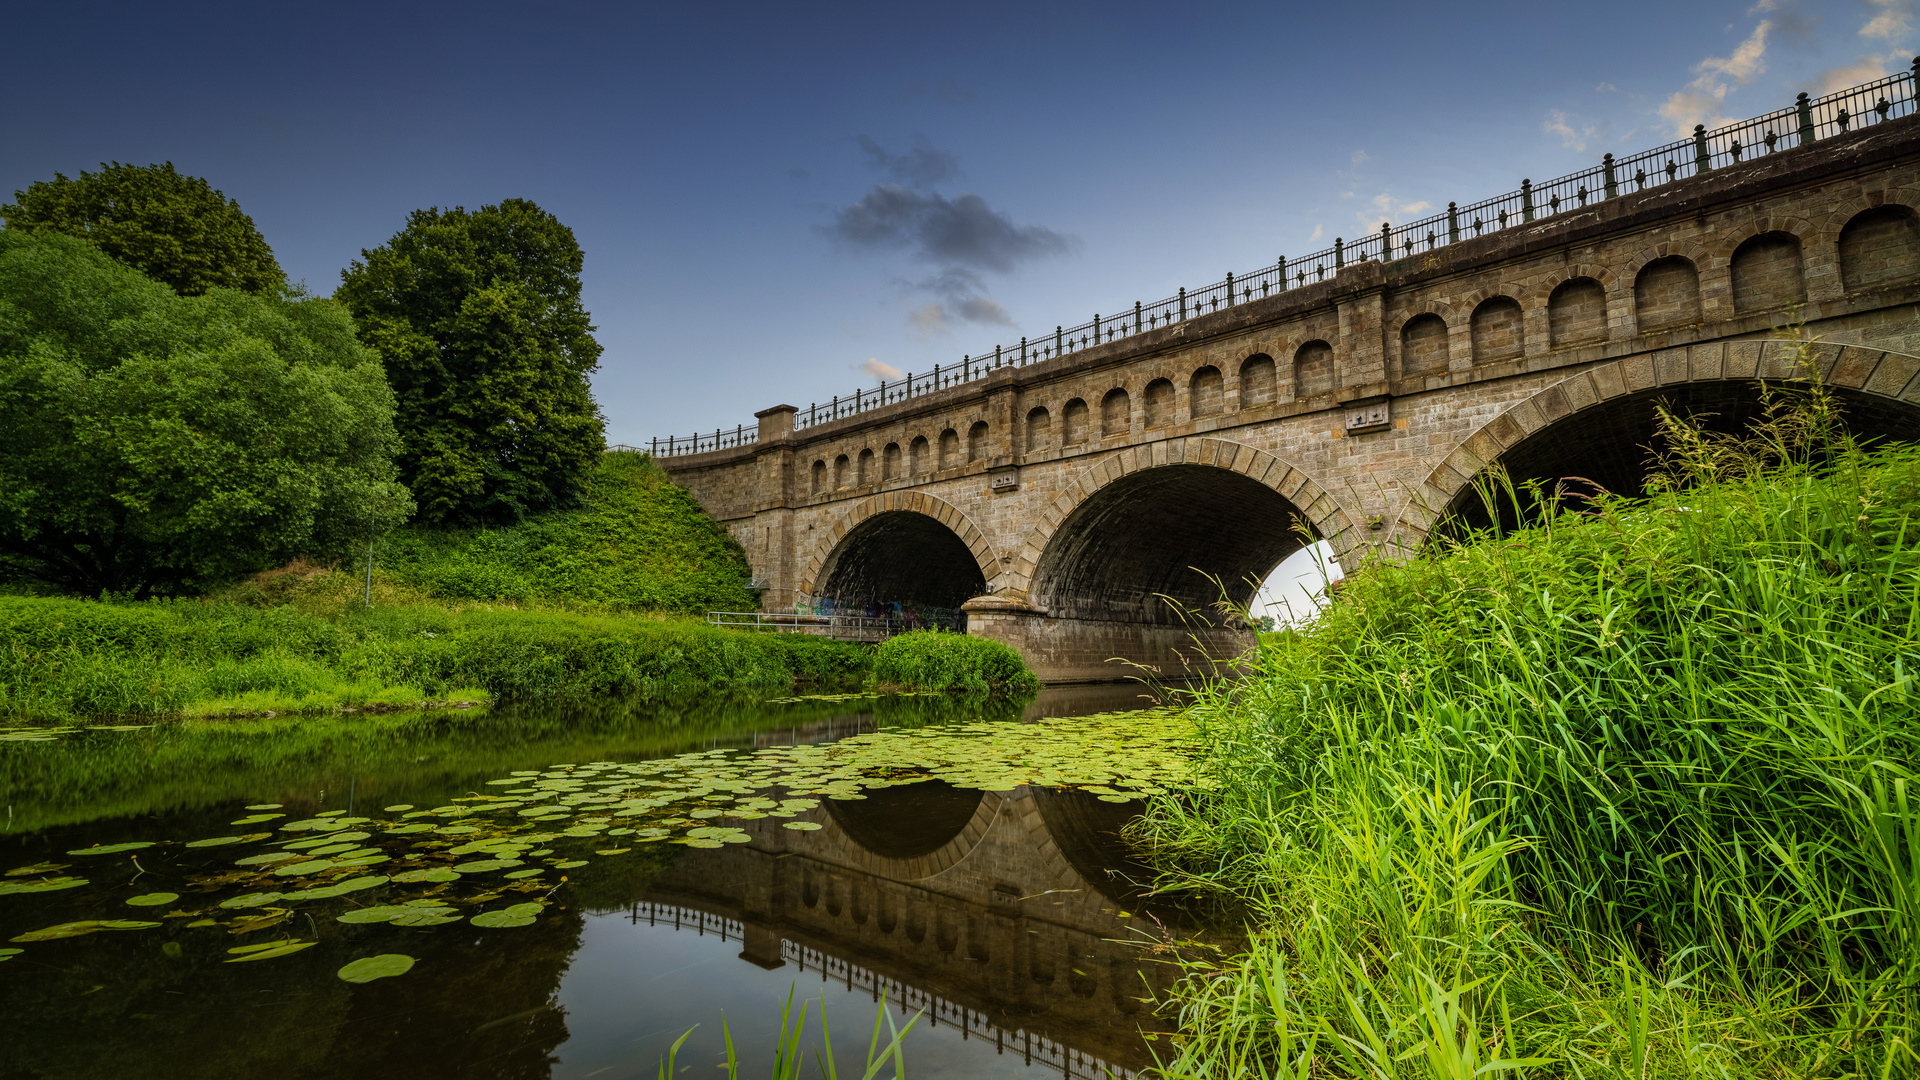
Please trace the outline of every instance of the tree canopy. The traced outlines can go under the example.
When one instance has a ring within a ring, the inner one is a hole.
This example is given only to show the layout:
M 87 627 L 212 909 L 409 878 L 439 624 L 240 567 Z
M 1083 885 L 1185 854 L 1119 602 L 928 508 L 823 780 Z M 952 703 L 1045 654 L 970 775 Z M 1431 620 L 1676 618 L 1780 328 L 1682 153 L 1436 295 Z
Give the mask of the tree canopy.
M 214 288 L 201 297 L 183 297 L 85 244 L 64 235 L 0 231 L 0 465 L 0 568 L 76 593 L 177 594 L 379 531 L 411 513 L 411 499 L 394 480 L 393 398 L 376 358 L 356 341 L 348 315 L 333 301 Z
M 424 523 L 463 525 L 508 523 L 538 511 L 574 505 L 604 444 L 602 422 L 587 382 L 602 353 L 581 300 L 582 253 L 571 230 L 531 201 L 512 199 L 471 212 L 463 208 L 417 210 L 386 246 L 366 251 L 344 271 L 336 297 L 352 312 L 361 341 L 379 352 L 398 400 L 397 426 L 401 436 L 400 475 L 416 496 Z
M 210 288 L 223 287 L 258 293 L 283 288 L 286 278 L 267 243 L 238 203 L 212 188 L 205 179 L 179 174 L 171 164 L 140 166 L 117 163 L 103 164 L 99 173 L 81 172 L 78 180 L 56 173 L 53 181 L 38 181 L 15 194 L 15 203 L 0 207 L 9 230 L 61 233 L 78 238 L 186 296 L 204 295 Z

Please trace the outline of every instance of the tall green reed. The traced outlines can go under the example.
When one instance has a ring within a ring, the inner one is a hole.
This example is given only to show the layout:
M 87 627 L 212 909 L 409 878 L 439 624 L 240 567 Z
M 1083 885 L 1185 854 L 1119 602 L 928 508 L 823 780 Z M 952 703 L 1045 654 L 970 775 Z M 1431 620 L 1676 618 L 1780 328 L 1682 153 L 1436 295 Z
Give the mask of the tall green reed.
M 1258 923 L 1246 953 L 1193 969 L 1173 1004 L 1186 1036 L 1165 1074 L 1467 1077 L 1506 1072 L 1563 1076 L 1912 1076 L 1920 1030 L 1920 711 L 1913 681 L 1920 650 L 1920 448 L 1855 442 L 1818 382 L 1766 391 L 1761 419 L 1741 436 L 1722 436 L 1661 409 L 1662 450 L 1643 500 L 1488 485 L 1488 494 L 1534 510 L 1524 527 L 1444 540 L 1420 559 L 1362 567 L 1312 629 L 1263 647 L 1245 680 L 1203 687 L 1192 700 L 1209 748 L 1212 786 L 1156 805 L 1138 834 L 1166 869 L 1163 888 L 1231 894 L 1254 905 Z

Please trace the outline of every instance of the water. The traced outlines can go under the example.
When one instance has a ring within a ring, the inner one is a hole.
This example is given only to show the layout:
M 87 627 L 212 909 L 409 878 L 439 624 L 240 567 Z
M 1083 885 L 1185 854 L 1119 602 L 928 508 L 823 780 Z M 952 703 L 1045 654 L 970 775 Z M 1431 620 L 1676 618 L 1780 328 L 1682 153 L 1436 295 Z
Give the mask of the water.
M 87 886 L 0 897 L 0 940 L 72 920 L 120 919 L 163 924 L 28 944 L 0 967 L 0 1077 L 654 1077 L 662 1054 L 691 1028 L 678 1062 L 687 1075 L 720 1075 L 722 1017 L 750 1076 L 771 1062 L 783 1002 L 807 1000 L 807 1042 L 814 1045 L 823 1000 L 841 1067 L 856 1076 L 883 996 L 896 1025 L 920 1017 L 904 1042 L 910 1076 L 1097 1076 L 1150 1064 L 1142 999 L 1165 987 L 1172 971 L 1129 942 L 1154 940 L 1174 914 L 1147 908 L 1126 880 L 1140 876 L 1114 834 L 1139 804 L 1049 788 L 984 793 L 932 781 L 875 790 L 859 801 L 828 800 L 805 816 L 820 828 L 796 832 L 776 818 L 743 822 L 750 839 L 705 850 L 661 843 L 569 863 L 564 884 L 547 875 L 512 883 L 501 904 L 532 899 L 548 904 L 531 926 L 340 924 L 336 913 L 398 899 L 397 884 L 325 902 L 221 910 L 205 878 L 233 871 L 234 856 L 286 840 L 191 849 L 175 844 L 109 855 L 66 855 L 96 844 L 212 838 L 337 811 L 356 818 L 396 805 L 436 806 L 518 770 L 837 740 L 856 733 L 978 719 L 979 709 L 940 697 L 775 703 L 714 699 L 672 705 L 605 701 L 586 708 L 360 719 L 348 726 L 295 721 L 68 733 L 53 743 L 0 744 L 0 800 L 7 804 L 0 871 L 37 867 L 0 883 L 84 874 Z M 994 718 L 1010 722 L 1138 707 L 1138 687 L 1052 689 L 1028 706 L 1000 705 Z M 348 961 L 380 953 L 417 958 L 406 975 L 355 985 L 334 976 Z M 233 963 L 233 948 L 288 939 L 319 943 L 266 961 Z M 128 906 L 128 897 L 167 891 L 183 898 L 157 907 Z M 233 825 L 271 802 L 283 817 L 259 826 Z M 406 895 L 448 888 L 422 882 Z

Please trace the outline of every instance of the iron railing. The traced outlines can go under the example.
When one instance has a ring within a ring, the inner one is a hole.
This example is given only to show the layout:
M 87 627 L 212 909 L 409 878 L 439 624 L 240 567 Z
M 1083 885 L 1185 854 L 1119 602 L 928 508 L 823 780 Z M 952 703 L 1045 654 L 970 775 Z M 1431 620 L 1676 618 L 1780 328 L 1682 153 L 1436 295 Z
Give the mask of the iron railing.
M 1523 179 L 1520 189 L 1464 206 L 1450 202 L 1446 211 L 1397 226 L 1384 222 L 1379 232 L 1349 241 L 1338 237 L 1331 247 L 1238 275 L 1195 289 L 1181 288 L 1174 296 L 1100 316 L 1074 326 L 1057 325 L 1052 334 L 1025 338 L 923 373 L 909 373 L 799 411 L 794 418 L 798 430 L 981 379 L 1003 366 L 1026 366 L 1327 279 L 1349 264 L 1414 257 L 1446 246 L 1586 207 L 1597 201 L 1649 189 L 1919 112 L 1920 56 L 1910 70 L 1815 98 L 1801 92 L 1793 106 L 1710 130 L 1698 124 L 1691 137 L 1620 158 L 1608 153 L 1599 165 L 1539 184 Z M 655 455 L 694 453 L 753 442 L 758 433 L 743 426 L 732 431 L 653 441 Z

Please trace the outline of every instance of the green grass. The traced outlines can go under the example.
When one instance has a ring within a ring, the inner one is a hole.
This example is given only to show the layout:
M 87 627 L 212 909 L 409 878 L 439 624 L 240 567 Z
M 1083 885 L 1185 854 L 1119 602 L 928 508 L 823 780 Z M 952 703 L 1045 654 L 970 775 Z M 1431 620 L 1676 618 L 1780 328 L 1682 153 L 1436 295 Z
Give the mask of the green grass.
M 1157 803 L 1138 835 L 1168 873 L 1164 885 L 1245 903 L 1256 913 L 1245 950 L 1194 966 L 1171 1007 L 1181 1031 L 1165 1076 L 1468 1077 L 1899 1077 L 1920 1072 L 1920 781 L 1920 448 L 1893 445 L 1867 453 L 1837 432 L 1829 403 L 1817 388 L 1777 408 L 1747 441 L 1717 440 L 1670 421 L 1664 467 L 1651 497 L 1551 508 L 1522 531 L 1475 536 L 1409 562 L 1364 567 L 1309 631 L 1266 638 L 1248 681 L 1205 689 L 1194 702 L 1209 750 L 1209 785 Z
M 880 644 L 874 654 L 872 678 L 878 684 L 916 689 L 1023 694 L 1032 694 L 1040 684 L 1014 648 L 990 639 L 924 629 L 899 635 Z
M 59 720 L 106 716 L 218 716 L 300 713 L 417 705 L 424 701 L 511 699 L 552 700 L 701 688 L 767 688 L 848 682 L 865 674 L 871 654 L 864 646 L 799 635 L 748 634 L 655 617 L 414 603 L 367 608 L 346 604 L 329 611 L 288 604 L 266 609 L 233 602 L 183 601 L 119 604 L 56 598 L 0 597 L 0 719 Z
M 581 508 L 539 515 L 507 528 L 466 530 L 402 529 L 378 544 L 374 559 L 397 582 L 433 598 L 546 605 L 605 611 L 654 611 L 701 615 L 709 610 L 758 611 L 758 594 L 749 589 L 750 571 L 743 551 L 722 526 L 707 517 L 687 490 L 676 487 L 649 457 L 628 453 L 608 453 L 595 466 Z M 349 561 L 364 560 L 364 551 L 349 556 Z

